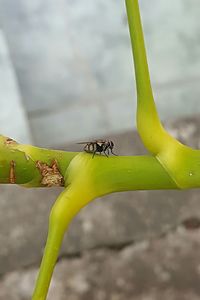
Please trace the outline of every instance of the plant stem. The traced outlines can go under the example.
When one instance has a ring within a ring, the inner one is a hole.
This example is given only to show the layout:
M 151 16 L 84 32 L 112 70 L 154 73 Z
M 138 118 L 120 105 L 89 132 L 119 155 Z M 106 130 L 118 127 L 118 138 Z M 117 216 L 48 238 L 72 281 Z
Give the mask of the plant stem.
M 80 209 L 93 199 L 94 197 L 91 192 L 90 186 L 85 187 L 85 181 L 83 185 L 77 184 L 72 184 L 61 193 L 55 203 L 51 211 L 49 222 L 49 229 L 47 241 L 38 277 L 33 295 L 31 300 L 45 300 L 47 296 L 48 291 L 52 275 L 56 262 L 65 232 L 67 229 L 70 222 L 74 216 L 78 213 Z
M 140 96 L 145 97 L 146 101 L 149 101 L 148 98 L 153 96 L 150 79 L 149 71 L 146 54 L 144 39 L 141 21 L 140 15 L 139 8 L 138 0 L 126 0 L 126 5 L 128 20 L 129 27 L 134 60 L 136 80 L 136 84 L 138 96 Z
M 154 100 L 150 79 L 149 71 L 146 54 L 144 39 L 140 15 L 138 0 L 125 0 L 126 4 L 127 13 L 130 33 L 133 55 L 135 68 L 135 72 L 137 93 L 137 125 L 139 133 L 144 144 L 148 150 L 152 153 L 156 155 L 161 149 L 163 147 L 163 143 L 166 139 L 166 133 L 163 128 L 159 119 Z
M 6 183 L 19 184 L 28 187 L 34 187 L 49 186 L 41 183 L 45 170 L 49 180 L 51 175 L 55 178 L 57 171 L 57 176 L 63 177 L 69 164 L 73 157 L 79 153 L 73 152 L 69 152 L 57 150 L 53 150 L 36 147 L 29 145 L 23 145 L 19 144 L 8 137 L 0 136 L 0 183 Z M 44 171 L 42 176 L 42 170 L 37 166 L 43 166 Z M 54 181 L 55 185 L 56 185 L 55 179 Z
M 137 90 L 137 123 L 138 131 L 145 146 L 156 157 L 179 188 L 191 188 L 200 186 L 200 169 L 199 165 L 200 157 L 200 150 L 195 150 L 182 144 L 168 133 L 163 127 L 159 119 L 154 100 L 152 91 L 148 66 L 147 61 L 142 27 L 138 2 L 138 0 L 125 0 L 126 4 L 131 40 L 134 60 Z
M 98 197 L 109 193 L 126 191 L 133 190 L 177 189 L 176 185 L 156 158 L 152 156 L 120 156 L 118 157 L 111 157 L 107 158 L 101 157 L 96 157 L 96 159 L 90 162 L 91 166 L 90 167 L 88 163 L 87 173 L 92 173 L 92 183 L 98 192 Z

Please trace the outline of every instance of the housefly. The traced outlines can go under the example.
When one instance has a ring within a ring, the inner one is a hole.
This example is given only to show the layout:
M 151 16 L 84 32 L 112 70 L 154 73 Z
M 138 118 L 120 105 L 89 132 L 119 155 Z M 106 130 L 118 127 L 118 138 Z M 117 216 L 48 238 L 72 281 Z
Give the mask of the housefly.
M 113 141 L 109 140 L 93 140 L 95 141 L 81 142 L 77 143 L 80 144 L 85 144 L 84 149 L 85 152 L 89 153 L 93 153 L 93 158 L 95 154 L 98 153 L 101 155 L 101 153 L 104 153 L 108 158 L 108 156 L 111 152 L 114 156 L 115 155 L 117 154 L 113 153 L 114 144 Z

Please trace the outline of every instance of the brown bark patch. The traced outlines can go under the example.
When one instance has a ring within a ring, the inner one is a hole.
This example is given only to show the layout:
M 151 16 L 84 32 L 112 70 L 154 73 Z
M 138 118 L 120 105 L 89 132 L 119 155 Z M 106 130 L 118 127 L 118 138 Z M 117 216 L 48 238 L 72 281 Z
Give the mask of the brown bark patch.
M 10 163 L 10 168 L 9 177 L 9 181 L 11 184 L 15 184 L 16 180 L 15 171 L 15 165 L 16 165 L 14 161 L 12 160 Z
M 41 184 L 48 187 L 57 186 L 64 186 L 64 179 L 59 170 L 57 161 L 55 160 L 53 160 L 50 166 L 47 164 L 41 161 L 37 161 L 36 164 L 36 166 L 39 170 L 42 176 Z
M 6 145 L 13 145 L 17 144 L 17 142 L 11 138 L 7 137 L 4 143 Z

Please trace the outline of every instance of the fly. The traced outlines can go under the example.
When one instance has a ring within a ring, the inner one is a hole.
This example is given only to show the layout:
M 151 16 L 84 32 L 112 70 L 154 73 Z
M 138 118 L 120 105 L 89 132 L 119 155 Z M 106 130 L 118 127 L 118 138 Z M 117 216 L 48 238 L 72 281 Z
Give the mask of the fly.
M 95 154 L 98 153 L 101 155 L 101 153 L 104 153 L 108 158 L 108 156 L 111 152 L 113 155 L 117 155 L 113 152 L 114 145 L 113 141 L 109 140 L 93 140 L 95 141 L 81 142 L 77 143 L 80 144 L 85 144 L 84 149 L 85 152 L 89 153 L 93 153 L 93 158 Z

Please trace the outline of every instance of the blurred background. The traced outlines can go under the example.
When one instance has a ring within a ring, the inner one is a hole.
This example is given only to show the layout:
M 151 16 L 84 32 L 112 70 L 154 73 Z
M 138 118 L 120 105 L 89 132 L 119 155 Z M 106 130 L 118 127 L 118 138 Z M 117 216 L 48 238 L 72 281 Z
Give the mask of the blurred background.
M 48 0 L 1 0 L 0 19 L 0 102 L 1 106 L 0 117 L 0 124 L 1 132 L 23 143 L 33 143 L 41 146 L 56 147 L 69 142 L 121 132 L 135 127 L 135 112 L 136 102 L 131 50 L 124 1 L 102 0 L 87 0 L 83 3 L 79 0 L 62 0 L 58 1 Z M 149 1 L 141 0 L 140 3 L 153 87 L 159 111 L 163 120 L 200 112 L 199 99 L 200 89 L 199 85 L 200 67 L 200 43 L 199 0 L 154 0 L 153 4 Z
M 125 156 L 146 153 L 134 129 L 135 125 L 136 95 L 130 42 L 124 1 L 104 0 L 0 0 L 0 133 L 8 136 L 22 143 L 31 143 L 38 146 L 80 151 L 75 142 L 87 139 L 106 137 L 112 138 L 116 145 L 116 152 Z M 180 300 L 195 300 L 200 298 L 200 217 L 199 190 L 191 191 L 144 191 L 110 195 L 94 202 L 83 210 L 73 222 L 64 243 L 49 295 L 49 300 L 77 300 L 81 299 L 114 300 L 132 299 L 141 300 Z M 199 17 L 200 5 L 199 0 L 140 0 L 148 58 L 155 98 L 159 113 L 168 130 L 183 142 L 196 148 L 200 148 L 200 22 Z M 46 189 L 28 190 L 13 186 L 0 186 L 0 300 L 26 300 L 30 298 L 46 238 L 49 211 L 59 191 Z

